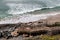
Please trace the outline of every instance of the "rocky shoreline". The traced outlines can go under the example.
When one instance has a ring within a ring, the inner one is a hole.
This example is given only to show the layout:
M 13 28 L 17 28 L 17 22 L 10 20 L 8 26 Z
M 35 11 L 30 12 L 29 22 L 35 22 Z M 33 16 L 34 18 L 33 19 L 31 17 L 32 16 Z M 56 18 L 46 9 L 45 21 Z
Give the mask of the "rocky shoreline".
M 51 35 L 49 36 L 60 34 L 60 16 L 59 15 L 55 15 L 55 16 L 50 17 L 46 19 L 39 20 L 34 22 L 24 23 L 11 24 L 0 24 L 0 38 L 4 38 L 8 39 L 12 38 L 17 37 L 21 35 L 24 37 L 22 38 L 27 37 L 32 37 L 42 35 Z M 12 40 L 13 40 L 14 39 L 12 39 Z

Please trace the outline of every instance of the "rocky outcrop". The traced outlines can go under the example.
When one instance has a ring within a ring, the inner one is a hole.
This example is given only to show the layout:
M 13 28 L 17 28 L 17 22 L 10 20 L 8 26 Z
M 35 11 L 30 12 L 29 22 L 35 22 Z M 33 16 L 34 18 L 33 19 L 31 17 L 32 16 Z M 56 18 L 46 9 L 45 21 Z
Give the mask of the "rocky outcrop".
M 2 37 L 7 38 L 12 37 L 16 37 L 20 35 L 22 35 L 26 37 L 30 37 L 39 35 L 43 34 L 41 35 L 51 35 L 49 36 L 53 35 L 60 34 L 60 21 L 59 17 L 54 17 L 46 19 L 42 20 L 39 20 L 34 22 L 24 23 L 11 24 L 0 24 L 0 39 Z M 57 19 L 56 20 L 56 18 L 57 18 Z

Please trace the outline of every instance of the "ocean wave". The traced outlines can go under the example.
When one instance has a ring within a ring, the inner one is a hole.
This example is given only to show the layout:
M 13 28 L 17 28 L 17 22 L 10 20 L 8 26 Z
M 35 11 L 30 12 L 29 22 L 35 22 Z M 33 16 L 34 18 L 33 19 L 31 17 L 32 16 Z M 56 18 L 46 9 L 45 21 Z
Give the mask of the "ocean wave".
M 8 5 L 10 9 L 8 10 L 8 14 L 14 14 L 12 15 L 17 14 L 23 14 L 28 12 L 32 12 L 36 10 L 43 10 L 55 8 L 55 7 L 60 6 L 60 0 L 5 0 L 7 7 Z
M 29 12 L 33 12 L 31 11 L 42 9 L 38 7 L 40 6 L 38 5 L 34 5 L 36 6 L 29 4 L 21 4 L 9 3 L 11 4 L 7 4 L 10 8 L 10 10 L 8 10 L 9 15 L 10 14 L 23 14 Z
M 28 4 L 22 4 L 18 3 L 20 4 L 12 3 L 8 3 L 7 5 L 11 8 L 8 10 L 8 14 L 14 14 L 12 15 L 17 14 L 24 14 L 29 12 L 33 12 L 39 10 L 45 10 L 49 9 L 60 8 L 60 5 L 56 6 L 46 7 L 42 7 L 41 5 L 37 5 L 36 3 L 36 5 Z
M 10 24 L 10 23 L 18 23 L 18 22 L 21 22 L 24 23 L 24 22 L 32 22 L 32 21 L 36 21 L 41 19 L 46 19 L 47 17 L 55 15 L 60 14 L 60 0 L 3 0 L 2 2 L 0 2 L 1 6 L 3 1 L 3 4 L 4 4 L 3 8 L 2 8 L 2 6 L 1 7 L 2 9 L 0 9 L 1 10 L 0 13 L 2 14 L 2 13 L 5 14 L 3 15 L 5 18 L 1 19 L 0 24 Z M 41 11 L 45 10 L 44 12 L 41 13 Z M 21 16 L 21 14 L 24 14 L 24 15 Z M 9 15 L 13 15 L 9 17 Z M 59 11 L 56 11 L 56 10 L 59 10 Z M 51 11 L 50 9 L 52 9 Z M 55 10 L 53 11 L 53 9 Z M 6 11 L 6 13 L 4 11 Z M 32 15 L 32 13 L 34 14 Z M 35 13 L 37 14 L 35 15 Z M 6 15 L 6 17 L 4 15 Z M 4 9 L 2 10 L 2 9 Z M 38 11 L 40 11 L 38 12 Z M 33 12 L 31 13 L 31 12 Z M 40 13 L 38 14 L 38 13 Z M 25 15 L 25 14 L 27 14 Z M 5 7 L 4 7 L 5 6 Z M 2 13 L 1 12 L 2 12 Z M 4 13 L 3 12 L 4 12 Z M 2 16 L 1 16 L 2 17 Z M 28 19 L 28 20 L 27 20 Z

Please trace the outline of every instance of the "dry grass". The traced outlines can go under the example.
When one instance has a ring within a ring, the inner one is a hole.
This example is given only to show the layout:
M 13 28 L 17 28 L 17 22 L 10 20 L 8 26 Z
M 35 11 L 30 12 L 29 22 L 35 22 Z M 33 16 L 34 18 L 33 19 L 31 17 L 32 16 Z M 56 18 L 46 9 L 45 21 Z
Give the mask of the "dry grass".
M 29 38 L 25 38 L 24 40 L 60 40 L 60 35 L 49 36 L 47 35 L 40 35 L 42 36 L 37 36 Z

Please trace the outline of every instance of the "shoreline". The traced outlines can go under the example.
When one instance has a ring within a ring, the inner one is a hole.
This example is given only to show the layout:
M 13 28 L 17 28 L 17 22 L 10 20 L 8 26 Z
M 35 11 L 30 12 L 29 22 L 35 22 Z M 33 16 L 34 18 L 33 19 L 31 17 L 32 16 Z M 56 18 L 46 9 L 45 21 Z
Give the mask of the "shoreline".
M 23 36 L 23 38 L 27 36 L 30 37 L 32 35 L 33 38 L 35 36 L 41 35 L 41 34 L 44 35 L 44 34 L 47 34 L 47 35 L 52 36 L 52 35 L 57 35 L 57 34 L 60 34 L 59 32 L 60 32 L 60 14 L 59 15 L 52 16 L 47 18 L 47 19 L 42 19 L 42 20 L 34 21 L 34 22 L 29 22 L 29 23 L 17 23 L 17 24 L 0 24 L 0 33 L 2 33 L 3 34 L 3 38 L 6 38 L 6 39 L 9 38 L 11 36 L 14 38 L 14 37 L 17 37 L 21 35 Z M 36 35 L 33 34 L 36 34 Z M 1 37 L 1 34 L 0 37 Z M 9 33 L 11 33 L 9 34 Z M 10 35 L 8 36 L 8 35 Z M 18 33 L 17 32 L 18 32 Z M 7 33 L 7 34 L 6 34 Z M 29 35 L 28 35 L 29 34 Z M 13 40 L 13 39 L 12 40 Z
M 52 13 L 46 14 L 41 14 L 33 15 L 29 15 L 21 16 L 20 18 L 20 16 L 9 18 L 2 19 L 0 22 L 0 24 L 13 24 L 24 23 L 35 22 L 33 21 L 43 20 L 47 19 L 52 16 L 58 15 L 58 13 L 60 13 L 60 12 L 57 13 L 53 12 L 53 15 Z

